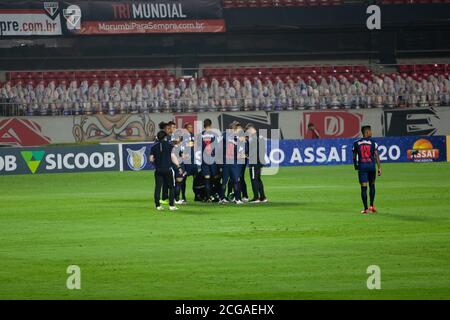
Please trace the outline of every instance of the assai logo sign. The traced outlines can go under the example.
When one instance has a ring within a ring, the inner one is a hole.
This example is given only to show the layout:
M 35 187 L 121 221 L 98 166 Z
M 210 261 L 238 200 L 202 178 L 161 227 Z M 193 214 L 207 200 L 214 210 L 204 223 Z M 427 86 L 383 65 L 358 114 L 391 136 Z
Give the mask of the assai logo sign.
M 146 166 L 147 162 L 147 158 L 145 154 L 146 148 L 145 146 L 138 150 L 133 150 L 129 148 L 126 149 L 127 153 L 128 153 L 127 162 L 129 167 L 134 171 L 139 171 L 143 169 Z
M 307 136 L 308 124 L 313 123 L 319 132 L 322 138 L 351 138 L 358 137 L 360 133 L 361 122 L 364 115 L 345 111 L 319 111 L 315 112 L 303 112 L 303 122 L 301 128 L 303 137 Z
M 424 138 L 417 140 L 414 144 L 412 149 L 407 150 L 407 156 L 408 160 L 416 162 L 429 162 L 434 161 L 439 159 L 439 149 L 435 149 L 430 141 Z
M 45 154 L 45 151 L 22 151 L 21 154 L 32 174 L 34 174 L 39 167 Z

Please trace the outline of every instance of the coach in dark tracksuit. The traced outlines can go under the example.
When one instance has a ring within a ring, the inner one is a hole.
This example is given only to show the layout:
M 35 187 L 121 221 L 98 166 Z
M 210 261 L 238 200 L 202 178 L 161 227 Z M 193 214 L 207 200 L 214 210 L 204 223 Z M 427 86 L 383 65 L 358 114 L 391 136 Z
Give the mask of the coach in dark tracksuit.
M 155 189 L 154 198 L 156 207 L 158 210 L 162 210 L 160 202 L 160 197 L 163 185 L 167 185 L 168 189 L 169 205 L 169 210 L 174 210 L 178 209 L 174 205 L 175 172 L 174 167 L 178 170 L 182 170 L 179 165 L 178 160 L 172 151 L 173 145 L 167 141 L 167 133 L 161 130 L 157 135 L 158 141 L 152 146 L 150 154 L 150 161 L 155 165 Z
M 256 203 L 263 202 L 268 202 L 265 194 L 264 187 L 261 177 L 261 171 L 265 164 L 265 160 L 264 157 L 266 153 L 266 141 L 263 137 L 259 136 L 256 129 L 253 124 L 249 123 L 246 127 L 246 131 L 248 136 L 248 156 L 249 170 L 251 181 L 252 188 L 254 196 L 250 202 Z

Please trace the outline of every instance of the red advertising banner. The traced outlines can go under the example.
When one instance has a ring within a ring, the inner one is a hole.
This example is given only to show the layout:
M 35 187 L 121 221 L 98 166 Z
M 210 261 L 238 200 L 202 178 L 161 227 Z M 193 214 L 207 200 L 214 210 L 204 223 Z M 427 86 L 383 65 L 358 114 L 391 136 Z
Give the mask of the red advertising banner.
M 145 1 L 123 1 L 119 2 L 93 1 L 78 1 L 65 3 L 64 17 L 67 21 L 67 33 L 75 35 L 150 34 L 155 33 L 213 33 L 226 31 L 221 2 L 220 0 L 150 0 Z
M 309 137 L 308 128 L 308 124 L 313 124 L 320 134 L 320 138 L 347 138 L 358 137 L 360 134 L 360 129 L 362 122 L 363 114 L 345 111 L 307 111 L 303 113 L 303 125 L 301 128 L 302 132 L 301 132 L 304 137 Z
M 0 2 L 0 37 L 31 36 L 91 35 L 174 33 L 213 33 L 226 31 L 221 0 L 157 0 L 135 1 L 95 1 L 75 0 L 73 1 L 32 1 Z
M 80 30 L 77 31 L 77 34 L 85 34 L 89 35 L 102 34 L 126 34 L 171 33 L 202 33 L 225 32 L 225 24 L 224 20 L 163 20 L 161 21 L 92 21 L 82 22 Z
M 0 3 L 0 37 L 11 36 L 57 36 L 62 34 L 62 28 L 60 14 L 60 7 L 58 2 L 46 2 L 42 3 L 38 2 L 28 3 L 19 2 L 17 3 L 12 2 L 10 3 Z

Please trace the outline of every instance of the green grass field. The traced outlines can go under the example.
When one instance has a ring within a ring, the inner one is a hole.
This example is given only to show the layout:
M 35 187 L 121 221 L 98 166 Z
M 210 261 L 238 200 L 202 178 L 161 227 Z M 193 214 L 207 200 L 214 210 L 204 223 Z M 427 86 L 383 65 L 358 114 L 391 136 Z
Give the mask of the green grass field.
M 238 206 L 191 203 L 176 212 L 155 212 L 152 199 L 153 172 L 61 174 L 10 176 L 0 176 L 0 299 L 295 299 L 450 299 L 450 163 L 426 164 L 385 164 L 383 176 L 378 181 L 378 214 L 367 216 L 359 214 L 361 208 L 360 195 L 356 174 L 350 166 L 309 167 L 283 168 L 277 176 L 264 177 L 270 204 Z M 73 263 L 81 268 L 81 290 L 67 290 L 66 285 L 66 268 Z M 368 265 L 378 265 L 381 269 L 381 290 L 367 290 Z

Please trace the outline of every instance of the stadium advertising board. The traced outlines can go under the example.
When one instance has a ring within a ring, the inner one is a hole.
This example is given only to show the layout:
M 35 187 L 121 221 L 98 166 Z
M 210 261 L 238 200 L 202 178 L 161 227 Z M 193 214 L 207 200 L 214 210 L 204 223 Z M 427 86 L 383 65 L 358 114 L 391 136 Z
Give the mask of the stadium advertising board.
M 153 166 L 149 160 L 150 152 L 152 144 L 150 143 L 144 143 L 142 144 L 123 144 L 122 146 L 123 170 L 126 171 L 135 171 L 148 170 L 153 169 Z
M 378 110 L 368 110 L 364 112 L 337 110 L 330 110 L 326 111 L 304 111 L 300 128 L 302 137 L 307 137 L 308 124 L 313 123 L 320 134 L 321 138 L 349 138 L 358 137 L 360 134 L 360 128 L 363 123 L 369 123 L 372 125 L 372 129 L 375 135 L 380 135 L 381 127 L 381 121 Z
M 114 34 L 184 33 L 196 33 L 225 32 L 225 21 L 222 15 L 222 8 L 220 0 L 155 0 L 153 1 L 122 1 L 118 2 L 102 1 L 76 1 L 66 5 L 75 19 L 73 25 L 67 25 L 68 32 L 79 35 Z
M 450 162 L 450 136 L 447 136 L 447 161 Z
M 355 139 L 320 139 L 316 140 L 280 140 L 278 149 L 271 149 L 268 153 L 268 159 L 272 165 L 289 166 L 322 165 L 352 164 L 352 147 Z M 406 136 L 404 137 L 394 137 L 374 138 L 379 146 L 379 154 L 382 162 L 427 162 L 446 161 L 446 136 L 423 137 L 419 136 Z
M 52 173 L 102 171 L 133 171 L 150 170 L 154 168 L 149 161 L 150 150 L 152 143 L 138 143 L 134 144 L 53 147 L 29 148 L 0 148 L 0 175 Z M 277 148 L 271 148 L 269 142 L 267 157 L 270 164 L 274 166 L 337 165 L 352 163 L 352 145 L 356 139 L 344 139 L 290 140 L 280 140 Z M 416 136 L 406 136 L 404 137 L 394 137 L 374 138 L 379 146 L 380 158 L 382 162 L 440 162 L 450 160 L 450 140 L 445 136 L 434 136 L 430 137 Z
M 268 146 L 267 158 L 272 165 L 287 166 L 328 165 L 335 165 L 352 164 L 352 146 L 356 139 L 347 139 L 290 140 L 283 140 L 279 142 L 279 147 L 275 149 L 270 147 L 270 142 Z M 447 153 L 450 152 L 447 146 L 450 142 L 446 142 L 446 136 L 421 137 L 419 136 L 408 136 L 404 137 L 396 137 L 374 138 L 379 146 L 379 154 L 382 162 L 441 162 L 447 160 Z M 151 143 L 144 144 L 122 144 L 123 170 L 128 171 L 137 171 L 153 169 L 152 165 L 147 161 L 150 154 Z
M 225 32 L 225 21 L 223 17 L 221 0 L 148 0 L 146 1 L 50 1 L 45 2 L 33 1 L 22 1 L 6 3 L 0 3 L 0 36 L 49 36 L 70 35 L 96 35 L 168 33 L 202 33 Z
M 57 36 L 62 34 L 61 15 L 61 7 L 59 2 L 47 2 L 29 1 L 25 2 L 19 1 L 17 2 L 0 2 L 0 36 Z
M 77 172 L 104 171 L 119 171 L 121 167 L 121 162 L 117 145 L 96 145 L 92 146 L 49 147 L 33 148 L 0 148 L 0 175 L 27 174 L 54 173 Z

